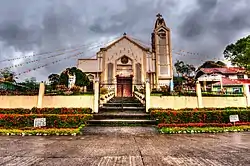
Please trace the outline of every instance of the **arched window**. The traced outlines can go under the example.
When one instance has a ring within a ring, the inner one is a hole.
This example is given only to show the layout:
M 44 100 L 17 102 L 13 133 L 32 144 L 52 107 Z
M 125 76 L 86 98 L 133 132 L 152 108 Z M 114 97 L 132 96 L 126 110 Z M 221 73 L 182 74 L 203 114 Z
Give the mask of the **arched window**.
M 108 83 L 112 83 L 113 75 L 113 63 L 108 63 Z
M 136 82 L 137 84 L 141 84 L 141 76 L 142 72 L 141 69 L 141 65 L 142 64 L 138 63 L 136 65 Z

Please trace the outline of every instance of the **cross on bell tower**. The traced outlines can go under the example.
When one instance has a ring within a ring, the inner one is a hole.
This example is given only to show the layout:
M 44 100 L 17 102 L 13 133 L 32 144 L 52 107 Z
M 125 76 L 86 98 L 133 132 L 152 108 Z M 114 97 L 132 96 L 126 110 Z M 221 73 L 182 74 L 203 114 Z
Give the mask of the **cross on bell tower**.
M 156 16 L 156 17 L 161 18 L 162 16 L 159 12 Z

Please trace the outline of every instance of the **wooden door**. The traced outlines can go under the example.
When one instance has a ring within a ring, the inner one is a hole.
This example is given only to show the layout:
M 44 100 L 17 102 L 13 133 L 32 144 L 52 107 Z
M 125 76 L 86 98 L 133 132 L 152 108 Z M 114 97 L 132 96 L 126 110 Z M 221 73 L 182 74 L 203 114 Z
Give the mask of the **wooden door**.
M 117 77 L 117 97 L 131 97 L 132 95 L 132 78 L 130 77 Z

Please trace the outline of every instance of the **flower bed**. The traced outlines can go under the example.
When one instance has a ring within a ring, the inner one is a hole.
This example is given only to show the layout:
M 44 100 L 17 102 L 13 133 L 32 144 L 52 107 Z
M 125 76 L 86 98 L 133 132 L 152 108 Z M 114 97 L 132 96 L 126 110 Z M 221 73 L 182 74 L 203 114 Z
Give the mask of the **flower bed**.
M 246 125 L 250 126 L 250 122 L 236 122 L 235 124 L 231 123 L 194 123 L 178 124 L 163 124 L 165 123 L 158 124 L 158 128 L 165 128 L 163 127 L 167 128 L 182 127 L 225 127 L 240 126 L 246 126 Z
M 242 111 L 246 110 L 250 111 L 250 107 L 227 107 L 223 108 L 184 108 L 176 110 L 170 108 L 166 109 L 160 108 L 151 108 L 150 107 L 149 112 L 156 111 L 223 111 L 221 110 L 226 111 L 238 110 Z
M 157 123 L 175 124 L 194 123 L 229 123 L 229 116 L 232 115 L 239 115 L 239 118 L 241 122 L 250 122 L 250 111 L 244 110 L 229 110 L 209 111 L 182 111 L 162 110 L 153 110 L 155 111 L 151 111 L 151 118 L 155 119 L 159 122 Z
M 46 127 L 51 128 L 74 128 L 78 127 L 82 124 L 85 124 L 88 120 L 92 118 L 92 115 L 88 114 L 66 114 L 64 115 L 48 114 L 5 114 L 0 114 L 0 128 L 6 128 L 4 129 L 12 128 L 16 129 L 20 128 L 29 127 L 33 127 L 35 118 L 46 118 Z
M 41 135 L 45 136 L 50 135 L 71 135 L 75 136 L 79 134 L 83 134 L 81 133 L 81 129 L 85 126 L 83 125 L 82 125 L 78 128 L 62 128 L 56 129 L 58 128 L 42 129 L 25 130 L 17 129 L 0 129 L 0 135 L 13 135 L 30 136 L 35 135 L 39 136 Z
M 250 126 L 233 126 L 231 127 L 206 127 L 202 128 L 198 127 L 199 128 L 195 127 L 191 128 L 177 127 L 172 128 L 164 127 L 160 129 L 159 130 L 160 133 L 167 134 L 178 134 L 185 133 L 183 134 L 190 133 L 188 134 L 197 133 L 213 133 L 230 132 L 235 132 L 250 131 Z
M 40 108 L 24 109 L 20 108 L 12 109 L 1 109 L 0 107 L 0 114 L 89 114 L 93 111 L 92 110 L 91 108 Z

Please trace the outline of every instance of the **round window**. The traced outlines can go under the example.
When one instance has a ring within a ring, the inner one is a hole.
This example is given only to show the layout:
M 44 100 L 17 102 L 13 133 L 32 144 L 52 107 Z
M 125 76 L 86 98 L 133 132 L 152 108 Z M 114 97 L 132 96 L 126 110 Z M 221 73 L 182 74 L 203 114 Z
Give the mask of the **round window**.
M 124 56 L 121 58 L 121 63 L 123 64 L 127 64 L 128 62 L 128 57 Z

